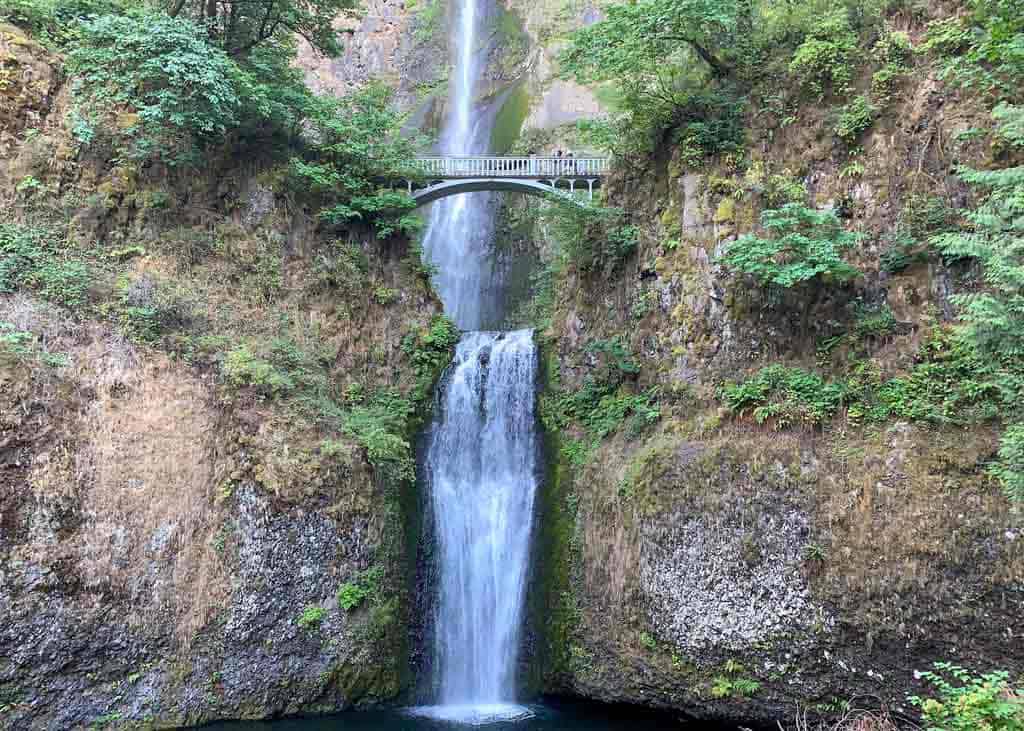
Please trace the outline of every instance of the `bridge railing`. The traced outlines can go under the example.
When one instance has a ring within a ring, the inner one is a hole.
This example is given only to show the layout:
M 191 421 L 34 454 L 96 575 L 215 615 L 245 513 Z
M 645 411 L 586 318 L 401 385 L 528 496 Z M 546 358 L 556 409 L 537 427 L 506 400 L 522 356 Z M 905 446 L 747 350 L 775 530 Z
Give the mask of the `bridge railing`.
M 446 157 L 418 157 L 414 163 L 416 170 L 429 177 L 448 178 L 479 178 L 508 177 L 529 178 L 562 177 L 597 178 L 608 174 L 610 163 L 608 158 L 592 158 L 542 157 L 480 156 Z

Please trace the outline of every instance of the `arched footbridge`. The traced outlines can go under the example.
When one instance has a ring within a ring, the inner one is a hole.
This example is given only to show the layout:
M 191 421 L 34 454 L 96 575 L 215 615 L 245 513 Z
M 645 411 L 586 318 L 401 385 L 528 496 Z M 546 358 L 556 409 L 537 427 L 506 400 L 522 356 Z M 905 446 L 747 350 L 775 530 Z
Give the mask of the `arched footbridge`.
M 574 200 L 576 191 L 586 191 L 592 201 L 595 188 L 600 188 L 610 166 L 610 160 L 606 158 L 528 157 L 494 156 L 463 156 L 459 157 L 420 157 L 414 163 L 420 182 L 406 181 L 409 193 L 420 206 L 459 193 L 487 191 L 511 191 L 543 196 L 554 193 L 564 195 L 567 199 Z

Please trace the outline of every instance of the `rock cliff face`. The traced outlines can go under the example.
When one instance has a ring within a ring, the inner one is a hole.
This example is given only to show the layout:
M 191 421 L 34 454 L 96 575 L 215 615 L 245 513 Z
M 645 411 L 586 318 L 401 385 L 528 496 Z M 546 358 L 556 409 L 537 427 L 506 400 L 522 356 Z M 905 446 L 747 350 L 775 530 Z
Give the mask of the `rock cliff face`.
M 551 491 L 543 524 L 554 546 L 546 580 L 550 659 L 547 689 L 590 698 L 649 704 L 699 716 L 767 720 L 791 715 L 797 706 L 827 709 L 858 696 L 870 696 L 898 709 L 917 688 L 915 673 L 942 659 L 977 668 L 1005 667 L 1021 673 L 1024 643 L 1017 630 L 1024 616 L 1024 541 L 1019 514 L 985 473 L 997 447 L 997 432 L 986 426 L 947 428 L 897 422 L 865 427 L 852 416 L 819 429 L 734 418 L 720 404 L 717 388 L 773 361 L 822 369 L 850 353 L 822 352 L 821 343 L 850 327 L 851 306 L 890 308 L 894 321 L 883 337 L 847 346 L 879 373 L 897 373 L 913 365 L 923 341 L 952 314 L 948 295 L 969 272 L 933 257 L 892 273 L 877 264 L 886 240 L 925 192 L 965 206 L 968 193 L 950 173 L 951 161 L 985 164 L 987 152 L 969 141 L 940 149 L 928 140 L 948 139 L 983 116 L 973 99 L 945 88 L 923 68 L 863 141 L 863 169 L 851 181 L 829 141 L 828 118 L 809 109 L 780 136 L 767 134 L 753 109 L 749 120 L 752 162 L 745 176 L 717 164 L 694 171 L 671 144 L 623 169 L 604 191 L 607 202 L 623 207 L 640 230 L 638 249 L 620 268 L 587 273 L 570 267 L 555 279 L 550 327 L 545 331 L 548 410 L 581 390 L 603 365 L 595 343 L 617 343 L 639 366 L 618 393 L 656 395 L 661 417 L 656 427 L 624 425 L 580 460 L 579 445 L 590 437 L 577 426 L 550 424 Z M 772 175 L 798 182 L 801 198 L 820 208 L 842 208 L 848 225 L 867 234 L 856 259 L 865 276 L 854 286 L 834 287 L 817 302 L 771 300 L 715 263 L 726 243 L 753 229 L 758 213 L 770 206 Z M 531 205 L 513 213 L 513 219 L 531 221 Z
M 393 699 L 407 686 L 408 616 L 418 514 L 412 487 L 374 468 L 360 441 L 324 429 L 331 407 L 315 384 L 331 382 L 356 404 L 378 392 L 416 400 L 437 375 L 413 364 L 410 351 L 441 309 L 420 268 L 401 243 L 384 245 L 357 231 L 341 241 L 327 240 L 274 189 L 278 171 L 232 160 L 210 160 L 208 175 L 149 177 L 77 149 L 65 124 L 66 92 L 58 86 L 59 62 L 15 29 L 3 26 L 4 98 L 0 155 L 3 246 L 16 229 L 20 245 L 84 255 L 91 276 L 74 308 L 60 308 L 25 293 L 0 294 L 0 697 L 0 728 L 174 727 L 223 718 L 253 718 L 341 709 Z M 410 418 L 405 439 L 412 440 L 429 404 L 427 398 Z M 168 334 L 158 345 L 146 332 L 155 316 Z M 241 368 L 235 382 L 223 377 L 225 358 Z M 300 401 L 277 398 L 281 388 L 308 394 Z M 337 593 L 347 586 L 356 599 L 342 602 Z
M 601 364 L 591 344 L 616 340 L 639 364 L 621 392 L 659 394 L 660 421 L 604 434 L 585 460 L 567 449 L 581 431 L 548 423 L 548 470 L 538 531 L 533 670 L 543 691 L 660 707 L 698 716 L 761 720 L 790 716 L 797 705 L 831 709 L 862 693 L 899 705 L 915 684 L 913 673 L 942 658 L 981 668 L 1023 669 L 1024 539 L 1019 515 L 985 476 L 998 437 L 990 427 L 942 428 L 897 422 L 872 427 L 842 418 L 822 429 L 774 428 L 731 417 L 720 409 L 716 387 L 771 361 L 829 365 L 818 345 L 848 326 L 851 302 L 888 306 L 896 324 L 857 346 L 881 374 L 912 366 L 927 332 L 953 314 L 948 297 L 968 272 L 933 257 L 889 274 L 878 265 L 884 238 L 923 194 L 935 190 L 959 206 L 969 198 L 949 170 L 989 154 L 978 141 L 952 142 L 984 112 L 920 68 L 863 142 L 862 171 L 849 175 L 832 144 L 828 117 L 808 105 L 796 123 L 769 132 L 757 108 L 749 114 L 751 165 L 743 176 L 723 161 L 696 171 L 673 145 L 619 168 L 605 195 L 640 227 L 638 251 L 615 270 L 559 275 L 544 340 L 544 403 L 578 391 Z M 0 334 L 31 332 L 37 338 L 0 349 L 0 638 L 0 728 L 69 729 L 102 721 L 158 727 L 226 718 L 337 710 L 399 699 L 414 686 L 407 672 L 418 512 L 416 494 L 379 474 L 355 439 L 328 440 L 320 424 L 252 384 L 229 384 L 217 375 L 227 345 L 287 342 L 279 357 L 324 374 L 360 404 L 364 388 L 410 393 L 422 381 L 407 351 L 441 308 L 408 253 L 357 234 L 342 242 L 325 241 L 274 190 L 275 171 L 216 159 L 201 179 L 152 181 L 76 151 L 64 121 L 66 95 L 56 61 L 19 30 L 0 25 L 0 191 L 4 208 L 32 221 L 73 220 L 71 246 L 92 245 L 103 262 L 128 260 L 115 274 L 101 268 L 92 294 L 150 305 L 170 290 L 176 312 L 200 326 L 161 349 L 125 339 L 117 314 L 95 310 L 75 319 L 36 298 L 0 294 Z M 559 32 L 599 18 L 601 3 L 510 0 L 495 10 L 493 49 L 485 95 L 499 119 L 499 147 L 576 146 L 570 123 L 601 109 L 592 92 L 551 76 Z M 724 244 L 749 230 L 779 184 L 797 185 L 815 206 L 842 209 L 869 238 L 857 254 L 865 278 L 804 308 L 767 301 L 714 263 Z M 301 61 L 313 87 L 340 92 L 378 77 L 394 84 L 412 125 L 430 131 L 444 112 L 447 54 L 445 2 L 370 0 L 368 17 L 347 36 L 345 57 L 328 63 L 306 52 Z M 505 214 L 521 249 L 542 255 L 551 248 L 534 206 L 508 197 Z M 347 584 L 372 597 L 350 611 L 340 607 L 336 592 Z M 17 185 L 30 177 L 46 187 L 41 196 Z

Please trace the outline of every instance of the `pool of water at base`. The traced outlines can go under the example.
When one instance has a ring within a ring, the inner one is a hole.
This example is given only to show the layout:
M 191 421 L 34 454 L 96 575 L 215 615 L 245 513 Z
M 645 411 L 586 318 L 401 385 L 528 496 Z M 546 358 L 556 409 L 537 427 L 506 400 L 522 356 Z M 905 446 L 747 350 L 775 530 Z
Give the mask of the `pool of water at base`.
M 225 722 L 203 727 L 204 731 L 456 731 L 460 729 L 491 731 L 734 731 L 743 727 L 732 725 L 718 725 L 679 719 L 669 715 L 654 715 L 642 709 L 549 701 L 542 704 L 530 704 L 516 707 L 518 713 L 510 714 L 507 708 L 502 709 L 503 720 L 488 722 L 484 708 L 475 723 L 471 720 L 474 714 L 458 713 L 462 721 L 453 722 L 435 707 L 345 713 L 327 717 L 286 719 L 270 721 Z

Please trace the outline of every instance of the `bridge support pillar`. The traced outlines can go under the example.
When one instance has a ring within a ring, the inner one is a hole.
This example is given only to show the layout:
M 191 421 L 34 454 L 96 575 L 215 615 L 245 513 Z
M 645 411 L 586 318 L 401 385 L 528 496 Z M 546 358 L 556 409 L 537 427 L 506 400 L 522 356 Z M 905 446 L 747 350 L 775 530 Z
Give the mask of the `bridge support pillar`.
M 593 188 L 595 181 L 594 179 L 588 179 L 588 190 L 589 200 L 593 201 L 593 192 L 594 188 Z

